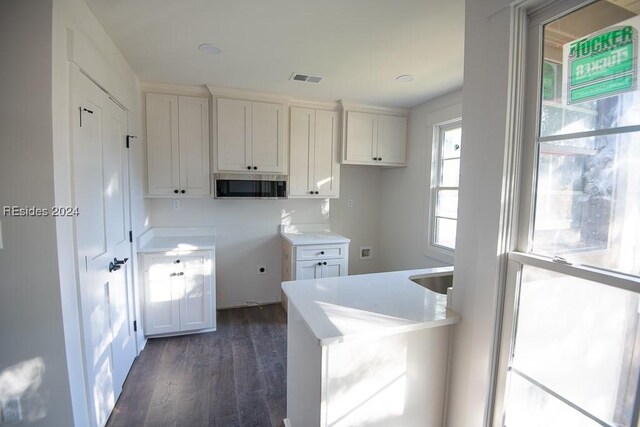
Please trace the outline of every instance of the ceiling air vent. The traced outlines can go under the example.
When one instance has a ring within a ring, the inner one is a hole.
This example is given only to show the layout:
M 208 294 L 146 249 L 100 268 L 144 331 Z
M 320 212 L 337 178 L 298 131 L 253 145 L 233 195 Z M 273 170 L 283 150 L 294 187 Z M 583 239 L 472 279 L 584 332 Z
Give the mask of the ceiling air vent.
M 313 83 L 318 83 L 323 79 L 322 77 L 309 75 L 307 74 L 294 73 L 290 76 L 289 80 L 304 82 Z

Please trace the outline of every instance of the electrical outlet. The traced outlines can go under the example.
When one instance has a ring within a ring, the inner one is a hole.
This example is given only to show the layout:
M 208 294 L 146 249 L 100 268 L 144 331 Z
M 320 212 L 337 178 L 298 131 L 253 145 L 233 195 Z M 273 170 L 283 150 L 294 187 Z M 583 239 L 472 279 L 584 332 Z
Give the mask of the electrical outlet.
M 2 401 L 2 419 L 3 423 L 8 423 L 20 421 L 22 418 L 20 402 L 19 398 L 13 398 Z
M 257 266 L 257 274 L 261 275 L 266 274 L 267 270 L 267 267 L 264 265 L 261 265 Z
M 176 210 L 180 210 L 180 200 L 178 199 L 174 199 L 173 202 L 173 209 Z
M 360 247 L 360 259 L 370 259 L 373 257 L 372 248 L 373 247 Z
M 353 208 L 354 204 L 354 203 L 353 199 L 348 199 L 348 206 L 349 208 Z

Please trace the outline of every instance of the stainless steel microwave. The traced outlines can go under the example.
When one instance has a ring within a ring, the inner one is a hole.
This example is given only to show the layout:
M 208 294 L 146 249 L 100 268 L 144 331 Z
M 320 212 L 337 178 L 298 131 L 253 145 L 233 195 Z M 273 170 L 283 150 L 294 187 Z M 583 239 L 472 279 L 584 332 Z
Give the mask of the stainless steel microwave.
M 214 197 L 218 199 L 282 199 L 287 198 L 287 190 L 288 180 L 286 175 L 250 174 L 214 174 Z

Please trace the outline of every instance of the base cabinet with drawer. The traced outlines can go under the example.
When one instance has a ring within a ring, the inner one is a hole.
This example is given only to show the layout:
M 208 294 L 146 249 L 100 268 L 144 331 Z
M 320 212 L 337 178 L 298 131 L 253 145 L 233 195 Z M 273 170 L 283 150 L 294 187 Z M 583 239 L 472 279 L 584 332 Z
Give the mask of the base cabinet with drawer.
M 282 243 L 282 281 L 291 281 L 298 280 L 317 279 L 342 276 L 348 275 L 348 265 L 349 243 L 329 243 L 296 245 L 283 238 Z M 287 300 L 285 294 L 281 293 L 282 305 L 287 309 Z
M 145 320 L 145 335 L 164 335 L 179 334 L 190 331 L 211 329 L 215 328 L 214 293 L 214 283 L 215 279 L 213 267 L 213 249 L 189 252 L 168 254 L 164 252 L 144 254 L 142 258 L 144 268 L 145 286 L 144 292 L 145 296 L 144 312 Z

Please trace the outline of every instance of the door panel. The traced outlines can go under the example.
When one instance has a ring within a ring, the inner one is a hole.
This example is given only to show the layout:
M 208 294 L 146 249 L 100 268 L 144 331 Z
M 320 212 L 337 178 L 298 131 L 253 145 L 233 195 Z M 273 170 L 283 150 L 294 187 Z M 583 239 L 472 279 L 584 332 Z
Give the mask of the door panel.
M 313 157 L 312 178 L 313 188 L 319 192 L 321 196 L 338 196 L 339 170 L 339 165 L 337 159 L 337 142 L 338 136 L 337 113 L 329 111 L 316 110 L 315 131 L 315 143 L 313 147 L 314 153 Z
M 379 163 L 386 164 L 404 164 L 406 161 L 406 143 L 407 121 L 407 117 L 378 115 L 378 129 L 377 156 L 383 159 Z
M 217 160 L 218 170 L 225 171 L 246 171 L 251 161 L 251 102 L 231 99 L 218 98 L 217 103 Z
M 131 258 L 131 246 L 126 237 L 129 229 L 128 160 L 125 146 L 126 112 L 116 104 L 99 88 L 75 67 L 72 74 L 73 82 L 73 100 L 72 117 L 73 125 L 72 150 L 74 201 L 80 213 L 75 219 L 77 262 L 85 352 L 84 357 L 93 422 L 100 426 L 105 423 L 122 389 L 122 385 L 135 356 L 135 342 L 130 315 L 131 287 L 126 263 L 117 271 L 109 273 L 109 263 L 115 259 Z
M 281 104 L 277 104 L 258 102 L 252 102 L 252 160 L 250 165 L 257 167 L 257 172 L 263 172 L 284 173 L 285 169 L 284 136 L 284 109 Z
M 148 93 L 146 97 L 146 113 L 147 133 L 146 137 L 147 149 L 148 191 L 149 195 L 173 195 L 175 190 L 179 188 L 180 183 L 179 170 L 178 131 L 178 97 L 172 95 L 154 94 Z
M 347 114 L 346 124 L 347 128 L 346 139 L 346 161 L 365 162 L 369 163 L 374 162 L 373 157 L 377 157 L 376 148 L 377 140 L 376 115 L 367 113 L 353 112 L 349 111 Z
M 208 195 L 210 191 L 209 162 L 209 151 L 208 98 L 186 97 L 182 96 L 178 98 L 179 108 L 179 138 L 180 160 L 180 189 L 185 190 L 187 195 Z
M 346 263 L 344 259 L 335 259 L 331 260 L 323 261 L 322 272 L 322 278 L 337 277 L 346 275 Z M 323 263 L 326 262 L 326 265 Z
M 212 261 L 208 252 L 204 252 L 198 253 L 196 252 L 189 255 L 180 257 L 182 265 L 184 266 L 184 275 L 180 276 L 182 280 L 183 292 L 183 297 L 180 301 L 180 330 L 186 330 L 202 329 L 211 327 L 212 307 L 212 302 L 211 293 L 212 289 L 211 264 Z
M 290 141 L 290 153 L 291 157 L 290 166 L 289 194 L 292 196 L 310 196 L 309 191 L 313 190 L 313 176 L 311 169 L 313 160 L 311 157 L 314 152 L 313 147 L 314 145 L 315 111 L 311 109 L 292 107 L 291 112 Z
M 296 280 L 316 279 L 321 277 L 321 269 L 319 268 L 318 261 L 303 261 L 297 262 L 296 269 Z

